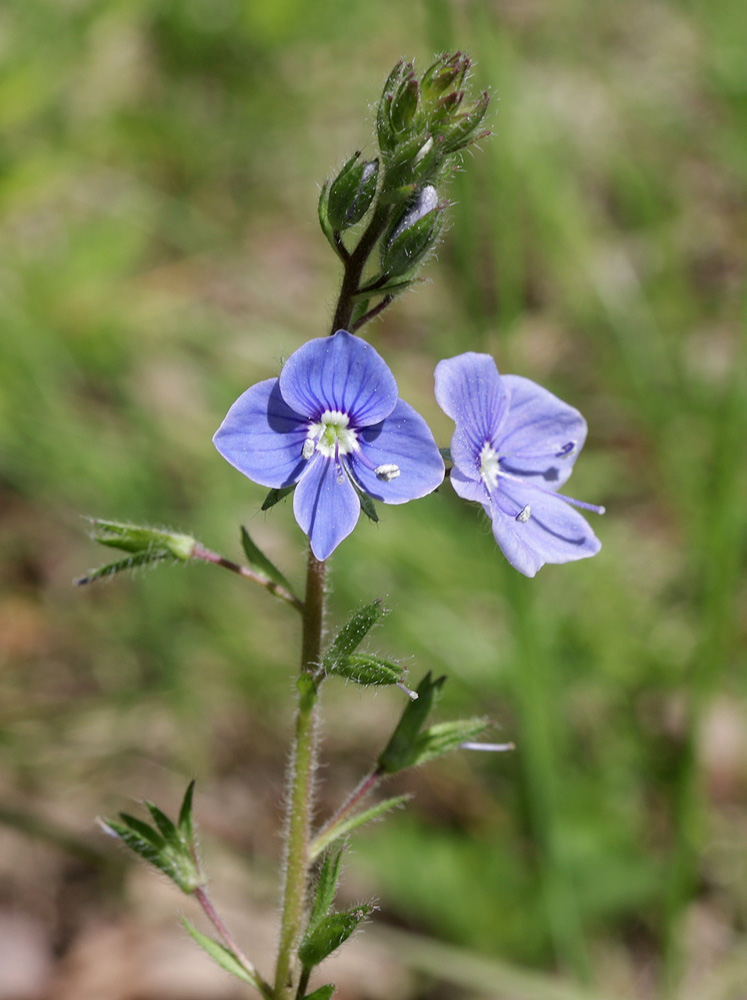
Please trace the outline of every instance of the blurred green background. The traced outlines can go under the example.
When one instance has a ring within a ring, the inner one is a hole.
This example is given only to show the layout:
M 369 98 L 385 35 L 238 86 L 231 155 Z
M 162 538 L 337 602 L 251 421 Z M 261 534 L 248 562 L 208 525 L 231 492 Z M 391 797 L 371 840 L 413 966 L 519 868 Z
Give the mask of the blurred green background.
M 490 90 L 493 137 L 470 155 L 449 189 L 452 224 L 423 285 L 367 329 L 410 400 L 447 445 L 451 427 L 431 396 L 435 361 L 468 349 L 493 353 L 500 369 L 536 379 L 585 413 L 591 429 L 570 493 L 608 507 L 594 525 L 605 546 L 597 558 L 523 579 L 502 561 L 484 517 L 448 490 L 362 524 L 334 557 L 331 621 L 378 595 L 393 609 L 373 647 L 406 663 L 416 680 L 427 668 L 450 675 L 439 715 L 488 713 L 519 749 L 509 756 L 455 755 L 403 778 L 392 790 L 416 793 L 411 808 L 357 836 L 343 889 L 351 900 L 376 897 L 382 910 L 338 978 L 341 998 L 437 999 L 485 996 L 507 1000 L 655 997 L 743 1000 L 747 986 L 747 582 L 747 355 L 744 334 L 747 23 L 732 0 L 594 3 L 589 0 L 327 0 L 11 0 L 0 7 L 0 934 L 1 1000 L 203 1000 L 244 995 L 219 972 L 214 980 L 172 923 L 180 899 L 97 836 L 92 819 L 146 797 L 173 811 L 190 776 L 198 776 L 198 810 L 216 897 L 228 905 L 253 956 L 274 945 L 274 882 L 298 630 L 294 612 L 216 567 L 165 568 L 76 592 L 70 580 L 107 557 L 88 541 L 81 515 L 140 520 L 192 532 L 207 545 L 238 559 L 240 521 L 300 587 L 305 543 L 287 503 L 260 515 L 263 492 L 221 461 L 209 440 L 232 400 L 310 337 L 327 332 L 340 272 L 315 220 L 319 183 L 356 148 L 372 149 L 372 105 L 391 66 L 404 54 L 423 70 L 435 51 L 466 49 L 476 61 L 475 84 Z M 319 811 L 332 810 L 378 751 L 402 705 L 399 692 L 370 693 L 328 684 Z

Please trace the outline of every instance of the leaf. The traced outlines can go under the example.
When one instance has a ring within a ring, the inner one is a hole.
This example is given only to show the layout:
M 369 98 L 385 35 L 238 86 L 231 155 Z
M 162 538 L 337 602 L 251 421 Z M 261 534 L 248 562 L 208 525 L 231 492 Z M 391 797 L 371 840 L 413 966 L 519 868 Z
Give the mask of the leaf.
M 291 486 L 277 489 L 270 489 L 261 506 L 261 511 L 267 511 L 283 499 L 295 489 L 295 484 Z
M 262 573 L 270 579 L 292 593 L 292 587 L 282 573 L 254 542 L 245 528 L 241 525 L 241 544 L 247 559 L 252 567 Z
M 223 969 L 238 978 L 252 985 L 263 993 L 261 982 L 254 971 L 247 969 L 238 957 L 222 944 L 198 931 L 183 915 L 180 919 L 182 924 L 195 942 Z
M 320 963 L 350 937 L 360 923 L 374 908 L 368 904 L 364 904 L 352 910 L 340 913 L 331 914 L 320 921 L 305 934 L 298 951 L 299 960 L 308 968 L 312 968 Z
M 333 903 L 339 879 L 343 849 L 341 847 L 326 854 L 321 866 L 317 883 L 314 901 L 309 921 L 309 928 L 327 915 Z
M 388 812 L 406 803 L 412 796 L 405 794 L 387 799 L 365 810 L 350 817 L 326 831 L 322 832 L 317 839 L 310 846 L 310 857 L 312 861 L 335 841 L 349 834 L 356 829 L 381 817 Z

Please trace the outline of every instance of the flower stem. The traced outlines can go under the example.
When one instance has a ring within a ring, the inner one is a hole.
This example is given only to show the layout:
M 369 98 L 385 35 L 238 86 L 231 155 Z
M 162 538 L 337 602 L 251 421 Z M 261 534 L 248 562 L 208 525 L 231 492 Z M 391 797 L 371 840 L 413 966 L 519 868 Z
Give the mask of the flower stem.
M 364 777 L 334 814 L 317 832 L 311 844 L 311 855 L 316 856 L 322 848 L 315 848 L 315 845 L 330 841 L 330 835 L 368 795 L 377 788 L 382 779 L 381 771 L 374 770 Z
M 379 238 L 385 230 L 390 213 L 390 207 L 378 205 L 374 211 L 372 218 L 356 247 L 345 262 L 342 284 L 335 314 L 330 332 L 332 334 L 341 329 L 348 330 L 355 304 L 355 296 L 359 291 L 360 283 L 366 263 Z
M 194 892 L 194 896 L 205 914 L 214 927 L 225 946 L 241 964 L 248 975 L 254 980 L 254 984 L 266 1000 L 272 1000 L 273 994 L 271 986 L 263 980 L 251 962 L 243 953 L 230 932 L 215 909 L 204 887 L 198 887 Z
M 262 586 L 275 596 L 285 601 L 298 611 L 303 613 L 303 604 L 297 597 L 284 587 L 265 575 L 248 567 L 237 564 L 218 554 L 197 544 L 192 551 L 191 558 L 211 563 L 227 569 Z
M 288 803 L 285 858 L 285 877 L 279 947 L 275 979 L 275 1000 L 292 1000 L 296 975 L 295 951 L 301 934 L 306 903 L 309 861 L 309 835 L 313 805 L 315 753 L 316 707 L 318 688 L 314 675 L 320 662 L 324 611 L 324 586 L 325 562 L 317 560 L 309 549 L 306 589 L 303 617 L 301 671 L 298 684 L 299 694 L 292 758 L 288 774 Z

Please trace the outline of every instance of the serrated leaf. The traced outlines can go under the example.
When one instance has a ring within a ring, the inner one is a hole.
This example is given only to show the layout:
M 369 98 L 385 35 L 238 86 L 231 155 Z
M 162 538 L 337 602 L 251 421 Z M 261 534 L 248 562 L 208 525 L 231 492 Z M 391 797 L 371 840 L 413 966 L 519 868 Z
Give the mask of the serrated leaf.
M 193 801 L 193 797 L 195 785 L 195 778 L 189 784 L 185 793 L 180 810 L 178 822 L 179 831 L 186 842 L 191 845 L 194 843 Z
M 404 675 L 404 668 L 397 664 L 372 654 L 354 653 L 336 660 L 330 667 L 328 672 L 345 678 L 362 686 L 385 686 L 399 683 Z
M 238 978 L 252 985 L 263 993 L 262 985 L 259 978 L 253 970 L 247 969 L 237 956 L 222 944 L 198 931 L 183 915 L 180 919 L 182 924 L 195 942 L 223 969 Z
M 245 527 L 241 526 L 241 542 L 243 550 L 250 565 L 273 581 L 292 593 L 291 586 L 283 574 L 261 550 L 251 538 Z
M 352 910 L 340 913 L 331 914 L 320 921 L 305 934 L 298 951 L 299 960 L 308 968 L 312 968 L 320 963 L 349 938 L 363 919 L 372 912 L 372 905 L 364 904 Z
M 335 663 L 347 657 L 355 651 L 370 630 L 387 612 L 379 598 L 356 611 L 338 633 L 329 648 L 323 659 L 325 670 L 332 670 Z
M 312 993 L 305 996 L 304 1000 L 331 1000 L 336 988 L 336 986 L 332 984 L 328 984 L 318 988 Z
M 393 809 L 405 804 L 412 797 L 406 794 L 389 798 L 365 810 L 350 817 L 321 834 L 310 846 L 310 856 L 311 860 L 317 857 L 331 844 L 362 826 L 381 817 Z
M 74 582 L 76 586 L 83 586 L 128 570 L 133 570 L 142 566 L 173 558 L 170 554 L 164 551 L 147 551 L 134 554 L 101 567 L 89 570 L 85 576 L 77 578 Z
M 320 920 L 327 915 L 334 901 L 339 879 L 343 849 L 340 847 L 327 853 L 320 868 L 311 914 L 309 918 L 309 927 L 313 926 Z
M 264 511 L 271 509 L 275 505 L 283 499 L 295 489 L 295 484 L 291 486 L 277 489 L 270 489 L 261 506 L 261 510 Z

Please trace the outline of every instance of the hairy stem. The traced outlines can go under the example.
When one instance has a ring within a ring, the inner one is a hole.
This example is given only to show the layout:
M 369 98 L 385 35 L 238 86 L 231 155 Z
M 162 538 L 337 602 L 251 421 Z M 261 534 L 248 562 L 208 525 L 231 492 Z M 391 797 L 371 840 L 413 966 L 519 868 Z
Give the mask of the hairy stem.
M 213 925 L 225 947 L 231 952 L 244 968 L 248 975 L 254 979 L 256 987 L 267 1000 L 272 1000 L 273 994 L 271 986 L 263 980 L 251 962 L 243 953 L 230 932 L 215 909 L 204 887 L 194 889 L 194 897 L 201 907 L 206 916 Z
M 370 222 L 356 247 L 345 262 L 342 284 L 330 332 L 334 333 L 340 329 L 348 329 L 355 304 L 354 297 L 359 291 L 360 283 L 367 260 L 386 227 L 390 212 L 389 206 L 377 205 Z
M 317 687 L 313 677 L 320 661 L 324 611 L 324 585 L 325 563 L 317 560 L 309 549 L 306 591 L 303 618 L 301 669 L 293 751 L 288 777 L 288 804 L 285 861 L 285 878 L 279 948 L 275 976 L 275 1000 L 290 1000 L 294 995 L 294 984 L 297 974 L 295 953 L 302 930 L 306 904 L 309 862 L 309 835 L 313 805 Z
M 290 604 L 298 611 L 302 613 L 304 607 L 302 602 L 293 594 L 282 586 L 263 574 L 250 568 L 235 563 L 230 560 L 197 544 L 192 551 L 192 558 L 211 563 L 227 569 L 266 588 L 269 592 Z

